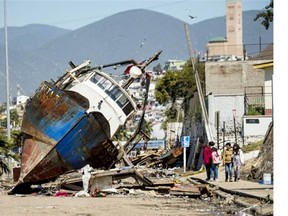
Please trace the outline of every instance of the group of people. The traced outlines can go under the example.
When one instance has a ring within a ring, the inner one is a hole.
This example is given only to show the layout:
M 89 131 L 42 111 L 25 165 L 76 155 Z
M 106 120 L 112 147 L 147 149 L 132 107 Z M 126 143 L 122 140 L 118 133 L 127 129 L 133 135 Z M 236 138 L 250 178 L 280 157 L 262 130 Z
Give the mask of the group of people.
M 226 143 L 224 148 L 223 149 L 222 154 L 220 154 L 219 150 L 215 147 L 215 143 L 213 141 L 209 141 L 208 146 L 206 143 L 202 143 L 203 151 L 203 163 L 205 166 L 207 176 L 206 180 L 208 181 L 212 180 L 216 181 L 218 178 L 218 172 L 219 166 L 222 162 L 225 169 L 225 181 L 228 182 L 228 181 L 232 182 L 234 176 L 234 181 L 236 181 L 240 180 L 240 171 L 241 167 L 244 163 L 244 160 L 243 153 L 239 145 L 235 143 L 232 148 L 230 141 Z

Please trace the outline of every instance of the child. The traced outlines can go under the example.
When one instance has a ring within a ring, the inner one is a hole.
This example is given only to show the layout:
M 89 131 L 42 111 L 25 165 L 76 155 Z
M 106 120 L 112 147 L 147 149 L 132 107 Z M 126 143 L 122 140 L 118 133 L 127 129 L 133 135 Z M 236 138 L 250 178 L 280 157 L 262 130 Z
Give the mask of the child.
M 219 165 L 221 161 L 221 157 L 219 153 L 218 154 L 218 149 L 216 147 L 212 147 L 212 169 L 214 174 L 213 178 L 214 176 L 213 180 L 216 181 L 218 178 L 218 171 Z

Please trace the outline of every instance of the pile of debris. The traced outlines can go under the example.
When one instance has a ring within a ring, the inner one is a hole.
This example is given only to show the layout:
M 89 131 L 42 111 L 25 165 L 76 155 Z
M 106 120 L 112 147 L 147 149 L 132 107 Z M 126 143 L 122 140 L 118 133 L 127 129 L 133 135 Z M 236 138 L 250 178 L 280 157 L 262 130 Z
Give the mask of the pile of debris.
M 263 176 L 266 172 L 267 173 L 271 174 L 272 182 L 273 180 L 273 160 L 274 162 L 273 153 L 273 122 L 271 122 L 266 133 L 263 143 L 259 152 L 258 156 L 248 163 L 244 165 L 247 165 L 243 168 L 248 171 L 248 178 L 253 181 L 259 181 L 263 180 Z
M 133 195 L 138 194 L 153 193 L 155 196 L 160 195 L 199 197 L 205 193 L 207 185 L 196 185 L 189 182 L 186 177 L 182 177 L 174 168 L 170 169 L 161 169 L 147 168 L 146 166 L 134 167 L 124 167 L 107 170 L 95 170 L 89 165 L 87 165 L 80 170 L 67 173 L 60 176 L 55 181 L 39 185 L 32 185 L 33 193 L 35 195 L 60 196 L 92 197 L 104 197 L 110 195 Z
M 177 161 L 181 160 L 180 157 L 181 157 L 183 152 L 183 148 L 181 147 L 176 147 L 166 152 L 156 150 L 154 151 L 152 150 L 144 152 L 135 156 L 136 157 L 131 157 L 129 158 L 133 165 L 136 166 L 140 166 L 144 165 L 149 168 L 156 167 L 173 167 L 177 166 Z
M 54 180 L 47 183 L 37 184 L 32 184 L 30 189 L 26 191 L 20 189 L 16 192 L 10 193 L 13 189 L 14 185 L 7 185 L 8 194 L 27 194 L 53 196 L 65 196 L 88 197 L 102 197 L 113 194 L 126 195 L 147 193 L 147 191 L 156 195 L 163 195 L 197 197 L 207 193 L 207 185 L 196 185 L 190 182 L 188 177 L 182 175 L 184 171 L 178 165 L 178 161 L 180 161 L 184 150 L 180 147 L 176 147 L 168 151 L 157 151 L 155 150 L 145 151 L 129 157 L 125 154 L 126 161 L 130 160 L 130 165 L 121 160 L 111 169 L 105 169 L 93 168 L 88 164 L 79 170 L 72 170 L 64 173 Z

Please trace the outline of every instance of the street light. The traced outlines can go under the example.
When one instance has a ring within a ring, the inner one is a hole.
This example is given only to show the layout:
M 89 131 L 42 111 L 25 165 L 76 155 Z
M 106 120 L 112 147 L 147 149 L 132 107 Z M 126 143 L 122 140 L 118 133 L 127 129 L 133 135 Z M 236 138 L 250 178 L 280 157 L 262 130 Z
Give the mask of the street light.
M 6 72 L 6 103 L 7 127 L 7 135 L 8 141 L 11 137 L 10 132 L 10 101 L 9 88 L 10 90 L 9 83 L 9 75 L 8 52 L 8 40 L 7 31 L 7 27 L 6 16 L 7 18 L 6 9 L 6 0 L 4 0 L 4 28 L 5 46 L 5 56 L 6 62 L 5 60 Z
M 236 109 L 234 109 L 232 110 L 233 116 L 234 130 L 235 138 L 235 142 L 237 145 L 237 139 L 236 126 Z

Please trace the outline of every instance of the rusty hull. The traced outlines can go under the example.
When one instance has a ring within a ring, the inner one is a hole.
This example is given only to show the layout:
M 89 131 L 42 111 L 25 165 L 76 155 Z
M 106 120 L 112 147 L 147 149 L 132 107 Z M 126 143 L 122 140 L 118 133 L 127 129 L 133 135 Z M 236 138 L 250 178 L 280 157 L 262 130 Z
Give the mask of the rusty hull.
M 47 82 L 43 82 L 27 105 L 23 120 L 22 129 L 23 135 L 23 143 L 21 163 L 21 170 L 18 184 L 28 183 L 31 184 L 47 182 L 56 178 L 67 171 L 75 169 L 79 169 L 88 164 L 95 168 L 108 168 L 117 160 L 118 150 L 111 141 L 109 135 L 109 124 L 102 114 L 96 112 L 88 115 L 85 111 L 88 106 L 88 102 L 81 95 L 73 94 L 61 90 Z

